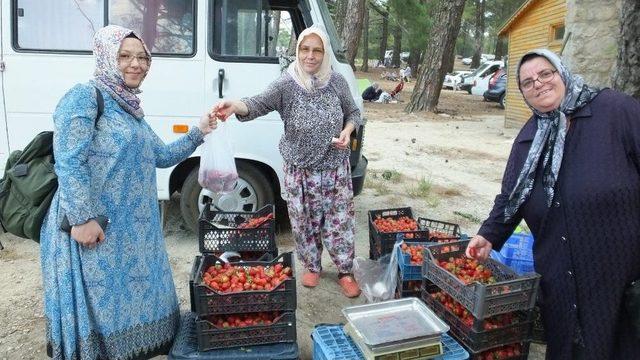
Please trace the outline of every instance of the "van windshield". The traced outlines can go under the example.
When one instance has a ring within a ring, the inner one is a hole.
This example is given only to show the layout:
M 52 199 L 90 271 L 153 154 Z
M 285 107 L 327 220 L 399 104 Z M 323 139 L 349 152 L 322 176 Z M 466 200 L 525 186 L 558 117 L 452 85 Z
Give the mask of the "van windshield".
M 323 19 L 327 33 L 328 33 L 333 51 L 338 61 L 345 63 L 347 63 L 346 52 L 342 46 L 342 42 L 339 37 L 336 29 L 332 21 L 330 13 L 325 2 L 326 1 L 318 1 L 318 5 L 320 9 L 321 15 Z
M 469 77 L 474 77 L 478 75 L 483 73 L 490 65 L 489 63 L 484 63 L 469 75 Z

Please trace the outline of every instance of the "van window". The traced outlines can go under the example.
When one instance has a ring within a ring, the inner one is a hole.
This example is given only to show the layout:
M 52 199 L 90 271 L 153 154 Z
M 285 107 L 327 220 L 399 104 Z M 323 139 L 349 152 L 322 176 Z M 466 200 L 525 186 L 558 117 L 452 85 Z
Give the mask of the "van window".
M 138 0 L 109 0 L 109 23 L 119 25 L 135 30 L 140 34 L 153 54 L 190 55 L 195 53 L 194 35 L 195 21 L 195 0 L 142 1 Z
M 295 37 L 291 9 L 282 9 L 272 8 L 266 1 L 246 0 L 216 0 L 214 10 L 215 14 L 213 34 L 213 55 L 217 57 L 234 57 L 253 58 L 259 61 L 268 59 L 277 62 L 277 57 L 287 54 L 290 48 L 295 48 Z
M 102 1 L 78 1 L 68 0 L 52 1 L 30 0 L 17 0 L 12 3 L 13 25 L 13 48 L 18 49 L 32 50 L 77 51 L 90 51 L 92 47 L 92 38 L 94 33 L 104 25 L 104 6 Z
M 13 24 L 13 45 L 15 49 L 54 51 L 91 51 L 93 34 L 105 24 L 105 6 L 108 6 L 108 23 L 119 25 L 138 31 L 154 54 L 190 55 L 194 53 L 195 0 L 142 1 L 138 0 L 105 0 L 64 0 L 52 1 L 30 0 L 14 0 L 12 4 Z

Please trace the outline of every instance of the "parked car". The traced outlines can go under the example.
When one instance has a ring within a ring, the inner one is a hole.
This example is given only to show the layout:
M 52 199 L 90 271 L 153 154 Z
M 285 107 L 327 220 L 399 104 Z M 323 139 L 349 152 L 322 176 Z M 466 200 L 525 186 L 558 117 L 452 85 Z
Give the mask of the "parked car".
M 452 89 L 454 90 L 459 89 L 459 85 L 462 83 L 464 75 L 468 75 L 472 73 L 472 71 L 462 70 L 460 71 L 455 71 L 446 75 L 443 84 L 443 88 L 448 89 Z
M 485 101 L 494 102 L 498 102 L 500 107 L 504 109 L 505 107 L 505 102 L 507 79 L 507 73 L 498 71 L 500 72 L 496 72 L 496 80 L 492 85 L 490 80 L 489 89 L 483 93 L 483 97 Z
M 481 95 L 488 89 L 488 84 L 490 76 L 496 71 L 504 66 L 504 62 L 500 61 L 489 61 L 477 67 L 479 68 L 467 76 L 464 76 L 463 82 L 460 84 L 459 88 L 466 91 L 470 94 Z M 473 86 L 477 88 L 473 92 L 472 90 Z
M 472 58 L 463 58 L 462 60 L 462 64 L 465 65 L 470 65 L 472 61 Z

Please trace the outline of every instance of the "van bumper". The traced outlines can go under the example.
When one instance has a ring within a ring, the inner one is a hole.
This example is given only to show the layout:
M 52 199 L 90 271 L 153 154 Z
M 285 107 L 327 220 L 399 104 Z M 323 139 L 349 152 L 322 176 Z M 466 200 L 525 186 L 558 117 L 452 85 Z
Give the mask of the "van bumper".
M 368 164 L 367 158 L 363 154 L 359 160 L 357 166 L 353 169 L 351 174 L 353 191 L 354 197 L 361 193 L 364 186 L 365 177 Z

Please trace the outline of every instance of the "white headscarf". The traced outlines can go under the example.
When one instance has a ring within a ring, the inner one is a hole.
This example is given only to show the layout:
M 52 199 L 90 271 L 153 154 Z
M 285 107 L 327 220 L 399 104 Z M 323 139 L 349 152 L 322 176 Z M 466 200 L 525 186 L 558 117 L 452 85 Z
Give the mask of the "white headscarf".
M 301 32 L 298 38 L 296 46 L 296 58 L 289 66 L 287 71 L 294 79 L 298 84 L 308 91 L 312 91 L 319 88 L 326 86 L 332 74 L 331 63 L 331 59 L 330 55 L 332 51 L 331 45 L 325 32 L 320 26 L 314 25 Z M 315 34 L 320 38 L 323 44 L 324 52 L 324 56 L 318 72 L 314 74 L 309 74 L 305 72 L 299 61 L 298 55 L 300 46 L 304 38 L 311 34 Z

